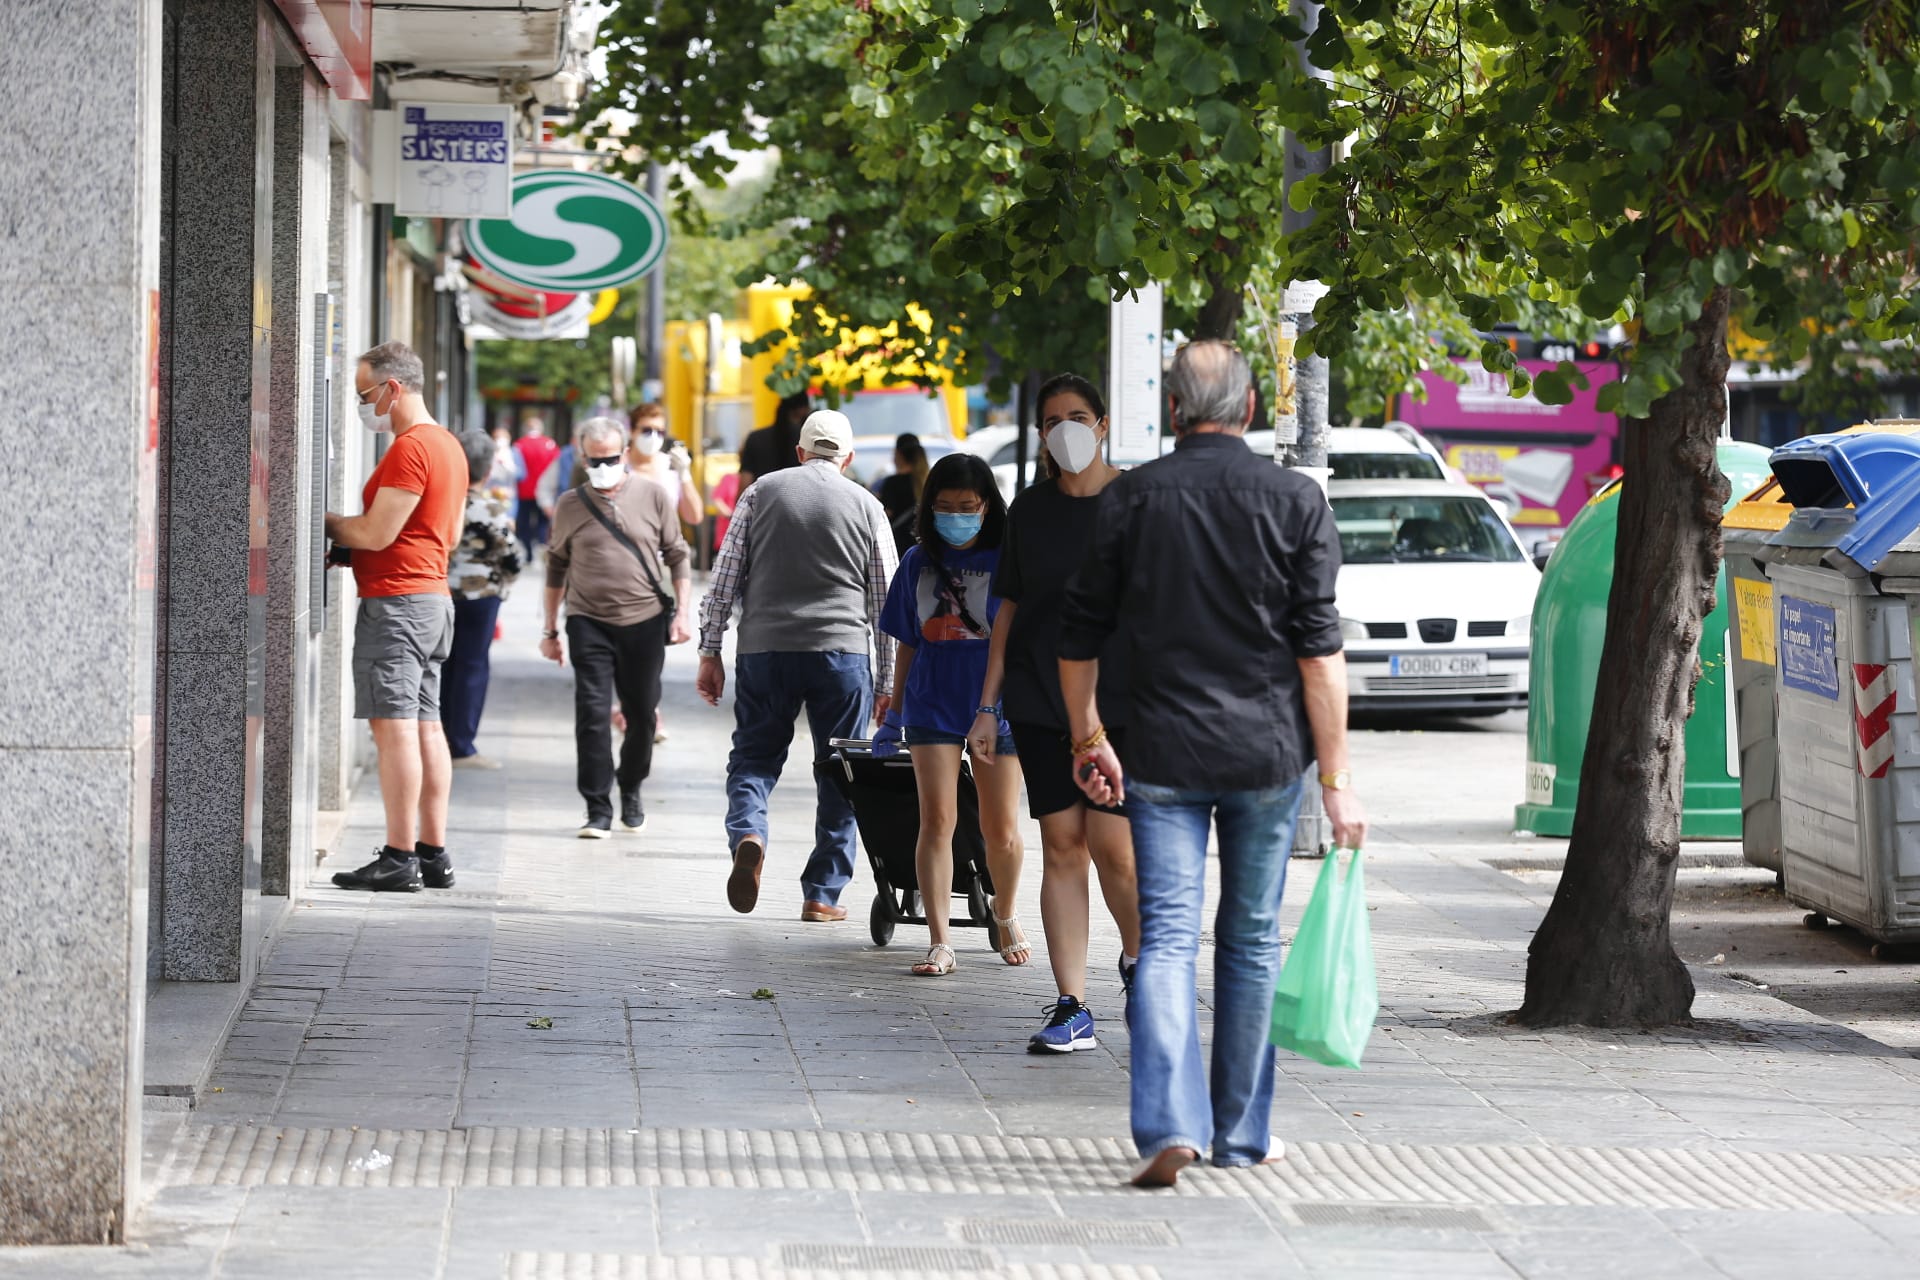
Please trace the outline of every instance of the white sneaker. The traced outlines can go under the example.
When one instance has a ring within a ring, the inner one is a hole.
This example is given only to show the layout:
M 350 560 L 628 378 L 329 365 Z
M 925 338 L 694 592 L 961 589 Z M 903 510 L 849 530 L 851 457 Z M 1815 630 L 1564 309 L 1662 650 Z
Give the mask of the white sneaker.
M 612 836 L 611 826 L 605 827 L 588 824 L 581 827 L 577 833 L 579 839 L 608 839 Z
M 500 770 L 503 766 L 500 762 L 479 754 L 475 754 L 465 757 L 457 757 L 452 760 L 452 767 L 458 769 L 491 770 Z

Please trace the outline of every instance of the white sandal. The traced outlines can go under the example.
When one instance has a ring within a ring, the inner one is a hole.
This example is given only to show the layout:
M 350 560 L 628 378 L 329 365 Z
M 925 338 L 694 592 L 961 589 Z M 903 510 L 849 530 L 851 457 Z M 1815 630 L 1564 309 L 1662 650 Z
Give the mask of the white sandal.
M 1019 941 L 1009 941 L 1012 930 L 1018 927 L 1017 919 L 1012 917 L 1003 919 L 992 915 L 992 922 L 995 927 L 1000 943 L 996 948 L 1005 964 L 1011 967 L 1020 967 L 1030 962 L 1032 955 L 1030 943 L 1025 939 L 1023 928 Z M 1017 952 L 1026 952 L 1024 959 L 1015 960 L 1011 957 Z
M 929 948 L 925 959 L 911 966 L 910 971 L 914 976 L 930 977 L 950 975 L 957 967 L 957 958 L 952 948 L 946 944 L 933 944 Z

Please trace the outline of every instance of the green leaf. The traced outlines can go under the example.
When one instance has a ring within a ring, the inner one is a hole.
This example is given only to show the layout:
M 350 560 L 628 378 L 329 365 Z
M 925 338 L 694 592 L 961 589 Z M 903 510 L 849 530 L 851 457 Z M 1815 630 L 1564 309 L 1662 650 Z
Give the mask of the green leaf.
M 1570 375 L 1558 370 L 1544 370 L 1534 375 L 1532 392 L 1536 400 L 1545 405 L 1564 405 L 1572 402 L 1574 394 Z
M 1163 157 L 1175 155 L 1180 151 L 1184 142 L 1184 132 L 1179 125 L 1163 119 L 1142 117 L 1133 124 L 1134 147 L 1144 155 L 1150 157 Z
M 1196 104 L 1194 113 L 1203 137 L 1221 137 L 1243 118 L 1240 109 L 1232 103 L 1218 98 L 1209 98 Z
M 1098 111 L 1107 99 L 1105 84 L 1099 80 L 1089 79 L 1076 79 L 1068 82 L 1061 88 L 1058 99 L 1061 106 L 1083 116 L 1091 115 Z
M 1859 246 L 1862 235 L 1862 225 L 1857 215 L 1851 210 L 1844 210 L 1841 215 L 1845 231 L 1846 244 L 1849 249 Z
M 1243 120 L 1236 120 L 1225 136 L 1220 149 L 1220 158 L 1229 165 L 1250 165 L 1259 158 L 1262 148 L 1260 136 Z M 1298 191 L 1302 184 L 1296 182 L 1294 190 Z

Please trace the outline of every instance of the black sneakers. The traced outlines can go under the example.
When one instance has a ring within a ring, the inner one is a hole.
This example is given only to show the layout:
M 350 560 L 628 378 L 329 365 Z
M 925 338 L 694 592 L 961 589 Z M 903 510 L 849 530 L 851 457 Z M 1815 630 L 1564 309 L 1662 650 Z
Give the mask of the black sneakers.
M 631 792 L 623 792 L 621 799 L 620 819 L 624 828 L 631 832 L 639 832 L 645 828 L 647 819 L 641 799 L 640 789 L 636 787 Z
M 454 871 L 450 856 L 444 848 L 430 851 L 429 846 L 419 845 L 416 850 L 422 880 L 426 888 L 433 889 L 452 888 L 455 882 Z
M 335 873 L 332 879 L 335 885 L 344 889 L 396 892 L 419 892 L 424 886 L 420 861 L 417 856 L 398 852 L 389 847 L 382 847 L 374 860 L 355 870 Z M 449 884 L 451 880 L 450 864 L 446 864 Z

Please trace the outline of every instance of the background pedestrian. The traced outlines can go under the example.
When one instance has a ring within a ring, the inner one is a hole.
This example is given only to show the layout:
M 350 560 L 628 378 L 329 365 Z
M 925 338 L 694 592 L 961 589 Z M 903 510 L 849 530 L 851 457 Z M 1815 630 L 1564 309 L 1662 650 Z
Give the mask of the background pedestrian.
M 799 713 L 807 714 L 816 759 L 826 756 L 832 738 L 859 738 L 875 709 L 874 690 L 890 687 L 894 645 L 877 626 L 895 564 L 892 536 L 878 501 L 845 473 L 854 456 L 851 424 L 843 414 L 824 409 L 807 418 L 794 451 L 797 465 L 767 476 L 743 490 L 702 606 L 698 690 L 709 704 L 717 706 L 727 683 L 720 651 L 735 604 L 741 607 L 736 659 L 735 730 L 728 766 L 726 831 L 732 862 L 727 888 L 728 904 L 743 914 L 756 908 L 769 838 L 768 798 L 784 767 Z M 852 873 L 858 833 L 852 808 L 829 781 L 816 777 L 816 841 L 801 875 L 801 920 L 819 924 L 846 919 L 838 900 Z
M 588 482 L 559 496 L 548 552 L 541 654 L 561 664 L 570 646 L 574 668 L 577 787 L 587 807 L 580 838 L 606 838 L 612 834 L 613 792 L 617 785 L 622 827 L 636 833 L 647 824 L 641 788 L 651 770 L 654 743 L 650 733 L 624 734 L 616 767 L 612 744 L 611 714 L 616 696 L 627 707 L 656 706 L 666 646 L 690 639 L 690 556 L 677 519 L 661 487 L 632 477 L 626 464 L 627 428 L 616 418 L 593 418 L 582 424 L 577 434 Z M 563 597 L 566 605 L 566 646 L 561 643 L 558 616 Z M 673 595 L 663 585 L 662 561 L 671 574 Z
M 1023 850 L 1016 817 L 1021 784 L 1019 759 L 997 709 L 979 704 L 999 602 L 990 590 L 1005 529 L 1006 511 L 988 464 L 972 454 L 956 453 L 943 458 L 929 473 L 918 511 L 918 543 L 908 551 L 894 577 L 880 626 L 899 643 L 887 736 L 903 735 L 913 759 L 920 811 L 916 866 L 921 901 L 930 936 L 929 952 L 910 970 L 917 976 L 945 976 L 957 967 L 949 927 L 960 758 L 978 710 L 992 715 L 995 739 L 991 753 L 974 755 L 980 822 L 994 894 L 991 909 L 1000 955 L 1009 966 L 1027 964 L 1032 952 L 1015 917 Z
M 1040 823 L 1043 857 L 1040 903 L 1048 956 L 1059 993 L 1044 1026 L 1028 1041 L 1031 1052 L 1067 1052 L 1098 1047 L 1093 1015 L 1086 1003 L 1090 865 L 1098 867 L 1102 895 L 1121 935 L 1120 978 L 1130 987 L 1140 940 L 1132 839 L 1122 806 L 1092 804 L 1074 782 L 1071 743 L 1057 657 L 1061 610 L 1068 581 L 1086 556 L 1101 495 L 1120 473 L 1102 457 L 1108 422 L 1099 390 L 1078 375 L 1062 374 L 1043 384 L 1037 397 L 1046 478 L 1024 490 L 1011 505 L 994 588 L 1001 601 L 980 701 L 982 707 L 1002 706 L 1020 755 L 1031 816 Z M 1100 719 L 1119 750 L 1128 716 L 1126 641 L 1116 633 L 1102 648 L 1097 702 Z M 982 709 L 968 737 L 975 759 L 992 759 L 1001 719 Z
M 494 441 L 475 432 L 460 438 L 467 455 L 470 484 L 464 526 L 449 569 L 448 582 L 454 604 L 454 631 L 451 649 L 443 670 L 442 719 L 454 768 L 497 769 L 500 762 L 477 753 L 476 738 L 490 682 L 490 655 L 501 605 L 523 562 L 506 501 L 487 486 L 497 455 Z

